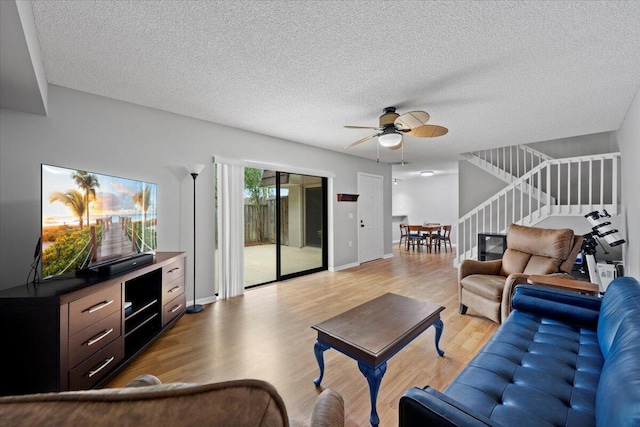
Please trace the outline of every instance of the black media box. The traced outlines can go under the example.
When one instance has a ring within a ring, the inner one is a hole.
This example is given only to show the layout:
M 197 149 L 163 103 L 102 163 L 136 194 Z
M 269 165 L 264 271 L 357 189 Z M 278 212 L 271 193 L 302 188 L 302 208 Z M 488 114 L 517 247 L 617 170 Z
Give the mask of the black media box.
M 137 255 L 131 257 L 116 261 L 112 263 L 102 265 L 97 267 L 97 273 L 101 276 L 111 276 L 131 270 L 141 266 L 153 263 L 154 255 L 150 253 L 145 253 Z

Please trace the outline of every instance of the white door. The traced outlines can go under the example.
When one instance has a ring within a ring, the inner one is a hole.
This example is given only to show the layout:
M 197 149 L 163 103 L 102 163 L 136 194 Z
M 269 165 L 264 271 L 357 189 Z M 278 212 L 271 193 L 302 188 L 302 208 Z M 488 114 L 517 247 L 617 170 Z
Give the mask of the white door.
M 359 259 L 360 263 L 366 262 L 383 257 L 383 237 L 384 233 L 383 222 L 383 177 L 378 175 L 374 175 L 362 173 L 358 173 L 358 224 L 359 230 L 358 237 Z

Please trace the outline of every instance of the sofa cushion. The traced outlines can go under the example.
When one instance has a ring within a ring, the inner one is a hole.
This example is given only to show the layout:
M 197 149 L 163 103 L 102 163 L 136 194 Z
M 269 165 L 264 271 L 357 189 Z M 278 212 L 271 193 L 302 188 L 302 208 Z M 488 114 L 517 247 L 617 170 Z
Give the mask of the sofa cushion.
M 502 257 L 502 263 L 500 271 L 501 275 L 507 276 L 514 273 L 522 273 L 526 267 L 532 255 L 520 251 L 509 248 L 507 248 L 504 253 Z
M 501 276 L 479 274 L 475 274 L 466 277 L 461 280 L 464 289 L 484 298 L 499 302 L 501 301 L 505 282 L 505 277 Z
M 560 271 L 561 260 L 556 258 L 551 258 L 534 255 L 529 259 L 529 261 L 522 274 L 535 275 L 542 275 L 554 273 Z
M 516 224 L 510 224 L 507 234 L 507 247 L 516 250 L 534 255 L 551 258 L 566 259 L 570 253 L 573 246 L 573 240 L 574 232 L 570 229 L 547 229 L 541 228 L 520 226 Z
M 537 274 L 549 274 L 559 271 L 563 261 L 567 259 L 573 248 L 574 239 L 573 229 L 549 229 L 526 227 L 511 223 L 507 235 L 507 249 L 503 255 L 503 264 L 500 273 L 505 276 L 514 273 Z
M 603 355 L 607 357 L 612 344 L 617 333 L 618 328 L 624 318 L 633 310 L 640 310 L 640 287 L 638 287 L 636 279 L 629 277 L 620 277 L 613 281 L 608 287 L 605 296 L 603 299 L 598 322 L 598 337 Z
M 618 326 L 616 335 L 603 368 L 598 386 L 596 406 L 597 422 L 598 426 L 607 427 L 628 427 L 640 425 L 640 311 L 636 310 L 624 317 Z
M 513 420 L 518 420 L 518 427 L 533 426 L 588 426 L 595 425 L 596 390 L 599 376 L 604 361 L 600 352 L 596 332 L 591 329 L 578 327 L 559 321 L 555 321 L 519 311 L 514 311 L 480 352 L 445 391 L 446 395 L 465 404 L 477 413 L 503 425 L 513 425 Z

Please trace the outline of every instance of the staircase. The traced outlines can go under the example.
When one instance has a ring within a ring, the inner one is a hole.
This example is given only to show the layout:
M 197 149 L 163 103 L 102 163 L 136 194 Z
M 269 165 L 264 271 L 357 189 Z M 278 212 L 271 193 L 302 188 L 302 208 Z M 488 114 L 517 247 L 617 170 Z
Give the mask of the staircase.
M 461 260 L 467 258 L 477 258 L 477 233 L 505 233 L 511 223 L 532 226 L 551 216 L 583 216 L 593 211 L 606 209 L 610 214 L 616 216 L 619 210 L 620 153 L 614 153 L 558 159 L 553 159 L 543 154 L 524 146 L 499 148 L 466 154 L 468 161 L 506 182 L 507 186 L 458 220 L 457 225 L 457 257 L 454 264 L 458 265 Z
M 519 145 L 479 151 L 464 154 L 467 160 L 471 163 L 509 184 L 543 162 L 553 159 L 549 156 L 527 146 Z

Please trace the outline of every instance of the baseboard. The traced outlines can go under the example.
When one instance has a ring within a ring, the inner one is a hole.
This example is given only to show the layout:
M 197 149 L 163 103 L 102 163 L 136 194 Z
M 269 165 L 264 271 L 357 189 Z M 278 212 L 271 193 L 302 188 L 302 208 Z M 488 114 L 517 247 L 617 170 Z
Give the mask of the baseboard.
M 355 262 L 355 263 L 348 264 L 339 266 L 338 267 L 334 267 L 331 269 L 329 269 L 329 271 L 336 272 L 342 270 L 359 266 L 360 264 L 359 262 Z
M 196 304 L 201 304 L 203 305 L 213 303 L 217 301 L 218 301 L 218 297 L 215 295 L 211 297 L 201 298 L 196 300 Z
M 383 257 L 383 259 L 386 259 L 394 257 L 393 253 L 388 253 L 390 254 L 385 254 Z

